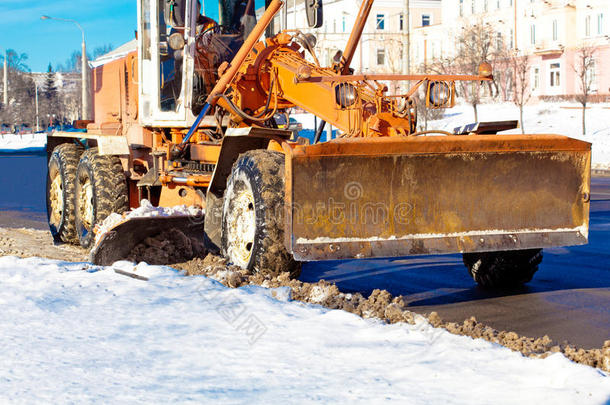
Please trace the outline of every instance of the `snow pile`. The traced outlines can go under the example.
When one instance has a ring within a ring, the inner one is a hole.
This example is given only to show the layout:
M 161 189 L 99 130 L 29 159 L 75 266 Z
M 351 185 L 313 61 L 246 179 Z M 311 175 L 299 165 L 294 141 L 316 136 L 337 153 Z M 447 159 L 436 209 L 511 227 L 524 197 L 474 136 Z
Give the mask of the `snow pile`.
M 572 103 L 539 103 L 526 106 L 524 110 L 524 119 L 523 126 L 526 134 L 560 134 L 592 143 L 592 165 L 594 169 L 610 169 L 610 106 L 603 104 L 592 104 L 586 111 L 586 135 L 582 135 L 582 110 Z M 470 123 L 475 122 L 472 107 L 466 104 L 461 104 L 451 109 L 447 109 L 443 119 L 429 122 L 428 129 L 440 129 L 452 132 L 454 128 Z M 479 121 L 492 121 L 519 120 L 519 110 L 513 103 L 499 103 L 497 104 L 486 104 L 478 106 L 478 113 Z M 521 128 L 509 131 L 502 132 L 502 134 L 521 134 Z M 420 117 L 420 125 L 424 124 Z
M 543 360 L 528 359 L 497 345 L 451 334 L 420 319 L 415 325 L 399 324 L 388 325 L 345 312 L 294 302 L 276 300 L 277 291 L 251 286 L 231 290 L 206 277 L 186 278 L 164 267 L 139 265 L 135 272 L 150 279 L 146 282 L 117 275 L 112 268 L 92 268 L 88 265 L 45 260 L 4 257 L 0 259 L 0 344 L 3 349 L 3 365 L 0 369 L 0 402 L 90 402 L 301 403 L 308 402 L 339 403 L 391 401 L 414 404 L 443 403 L 466 404 L 479 403 L 510 404 L 518 403 L 605 404 L 610 396 L 610 378 L 601 371 L 572 363 L 558 353 Z M 134 266 L 122 261 L 114 265 L 128 271 Z
M 113 213 L 106 218 L 101 224 L 97 225 L 95 230 L 96 238 L 95 242 L 97 243 L 106 233 L 119 224 L 133 218 L 155 217 L 184 216 L 194 216 L 201 217 L 203 214 L 202 210 L 198 207 L 182 205 L 171 207 L 155 207 L 148 200 L 144 199 L 140 201 L 140 207 L 131 210 L 122 214 Z
M 39 133 L 35 134 L 24 134 L 20 135 L 10 134 L 6 134 L 0 135 L 0 152 L 31 152 L 42 151 L 46 148 L 47 138 L 46 133 Z

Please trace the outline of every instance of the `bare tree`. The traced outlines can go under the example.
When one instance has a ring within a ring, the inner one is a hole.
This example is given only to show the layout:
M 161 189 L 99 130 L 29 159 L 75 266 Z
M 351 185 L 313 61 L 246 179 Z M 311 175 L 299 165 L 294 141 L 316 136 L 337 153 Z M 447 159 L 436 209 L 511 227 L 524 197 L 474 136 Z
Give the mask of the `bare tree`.
M 596 47 L 587 45 L 583 45 L 578 50 L 573 67 L 573 69 L 576 74 L 580 89 L 580 93 L 577 93 L 575 98 L 582 106 L 582 134 L 585 135 L 586 131 L 586 109 L 588 101 L 592 92 L 592 86 L 595 79 L 595 53 L 598 51 Z
M 3 107 L 0 111 L 0 120 L 4 123 L 8 124 L 12 126 L 24 124 L 32 124 L 35 115 L 34 110 L 35 85 L 29 73 L 30 70 L 26 63 L 28 56 L 24 53 L 20 54 L 14 50 L 10 49 L 7 51 L 8 77 L 8 88 L 9 100 L 8 105 Z
M 481 63 L 486 62 L 492 63 L 499 58 L 499 54 L 504 49 L 498 49 L 497 45 L 494 45 L 495 32 L 491 25 L 481 22 L 464 27 L 456 39 L 457 48 L 457 53 L 454 64 L 460 74 L 476 74 Z M 458 82 L 459 89 L 464 98 L 472 106 L 474 113 L 475 121 L 478 121 L 478 113 L 477 106 L 481 103 L 482 93 L 482 86 L 480 82 L 473 81 L 471 82 Z M 492 84 L 488 83 L 489 94 L 493 96 Z
M 520 114 L 520 120 L 522 135 L 524 132 L 524 122 L 523 115 L 524 107 L 529 101 L 532 95 L 530 81 L 530 57 L 527 55 L 520 55 L 515 52 L 509 57 L 509 64 L 511 72 L 513 76 L 513 83 L 512 102 L 519 108 Z

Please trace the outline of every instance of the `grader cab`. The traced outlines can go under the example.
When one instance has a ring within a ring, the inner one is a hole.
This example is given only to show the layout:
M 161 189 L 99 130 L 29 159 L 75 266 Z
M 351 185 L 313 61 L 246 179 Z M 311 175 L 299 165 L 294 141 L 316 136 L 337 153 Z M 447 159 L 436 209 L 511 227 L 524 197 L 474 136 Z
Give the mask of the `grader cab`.
M 274 17 L 284 4 L 282 0 L 271 0 L 257 23 L 253 1 L 220 1 L 220 22 L 201 16 L 199 0 L 139 0 L 137 49 L 94 69 L 96 117 L 78 144 L 65 133 L 55 133 L 49 141 L 51 152 L 48 199 L 51 230 L 57 239 L 92 246 L 92 262 L 105 265 L 126 257 L 135 244 L 167 227 L 182 228 L 199 236 L 235 264 L 254 271 L 298 274 L 302 261 L 460 253 L 471 274 L 481 285 L 498 286 L 528 282 L 538 267 L 542 248 L 586 243 L 588 236 L 590 144 L 558 135 L 497 135 L 503 124 L 478 126 L 459 134 L 436 131 L 417 132 L 417 113 L 413 97 L 417 91 L 425 92 L 428 108 L 451 108 L 455 102 L 455 81 L 489 81 L 494 78 L 485 60 L 473 75 L 357 75 L 349 67 L 374 1 L 364 0 L 345 50 L 332 66 L 323 66 L 317 57 L 315 33 L 296 30 L 269 32 Z M 108 214 L 138 206 L 144 197 L 159 206 L 198 205 L 206 210 L 203 223 L 187 218 L 125 219 L 94 241 L 93 230 Z M 288 113 L 298 106 L 340 130 L 338 139 L 310 144 L 292 138 L 292 132 L 278 129 L 273 116 Z M 322 1 L 305 1 L 305 11 L 311 27 L 319 27 L 323 18 Z M 388 94 L 388 81 L 413 82 L 413 87 L 401 94 Z

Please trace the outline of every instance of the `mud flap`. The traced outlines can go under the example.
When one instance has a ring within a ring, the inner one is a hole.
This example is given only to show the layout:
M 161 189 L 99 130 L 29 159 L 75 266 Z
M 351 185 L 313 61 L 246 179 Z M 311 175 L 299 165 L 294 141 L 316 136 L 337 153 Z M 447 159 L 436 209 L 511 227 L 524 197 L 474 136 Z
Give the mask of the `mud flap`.
M 316 145 L 295 147 L 287 158 L 286 170 L 287 204 L 286 244 L 297 260 L 315 260 L 512 250 L 586 244 L 588 236 L 590 178 L 590 143 L 554 135 L 470 135 L 465 136 L 359 139 L 344 139 Z
M 193 237 L 203 240 L 204 236 L 204 230 L 203 217 L 176 216 L 174 217 L 140 217 L 132 218 L 115 226 L 101 238 L 99 242 L 94 246 L 90 253 L 90 260 L 93 264 L 107 266 L 112 264 L 117 261 L 126 259 L 133 249 L 148 237 L 157 235 L 163 231 L 173 228 L 179 229 L 188 237 Z

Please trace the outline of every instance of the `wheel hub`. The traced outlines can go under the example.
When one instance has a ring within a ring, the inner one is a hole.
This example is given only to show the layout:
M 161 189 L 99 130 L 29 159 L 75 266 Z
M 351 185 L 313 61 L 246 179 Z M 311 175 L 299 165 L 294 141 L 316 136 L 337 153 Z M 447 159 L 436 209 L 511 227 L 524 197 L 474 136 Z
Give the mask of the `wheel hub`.
M 50 223 L 55 226 L 58 226 L 61 221 L 64 209 L 64 193 L 62 181 L 61 177 L 57 171 L 52 179 L 50 188 L 49 193 L 49 197 L 51 208 Z
M 80 187 L 78 198 L 79 198 L 79 213 L 83 224 L 87 229 L 91 229 L 93 222 L 93 190 L 90 179 L 88 177 L 81 182 Z
M 227 225 L 228 233 L 227 238 L 228 252 L 229 256 L 235 264 L 245 268 L 249 263 L 253 253 L 254 242 L 256 229 L 256 217 L 254 201 L 252 190 L 244 185 L 238 188 L 234 188 L 235 195 L 232 200 L 232 209 L 227 215 Z

